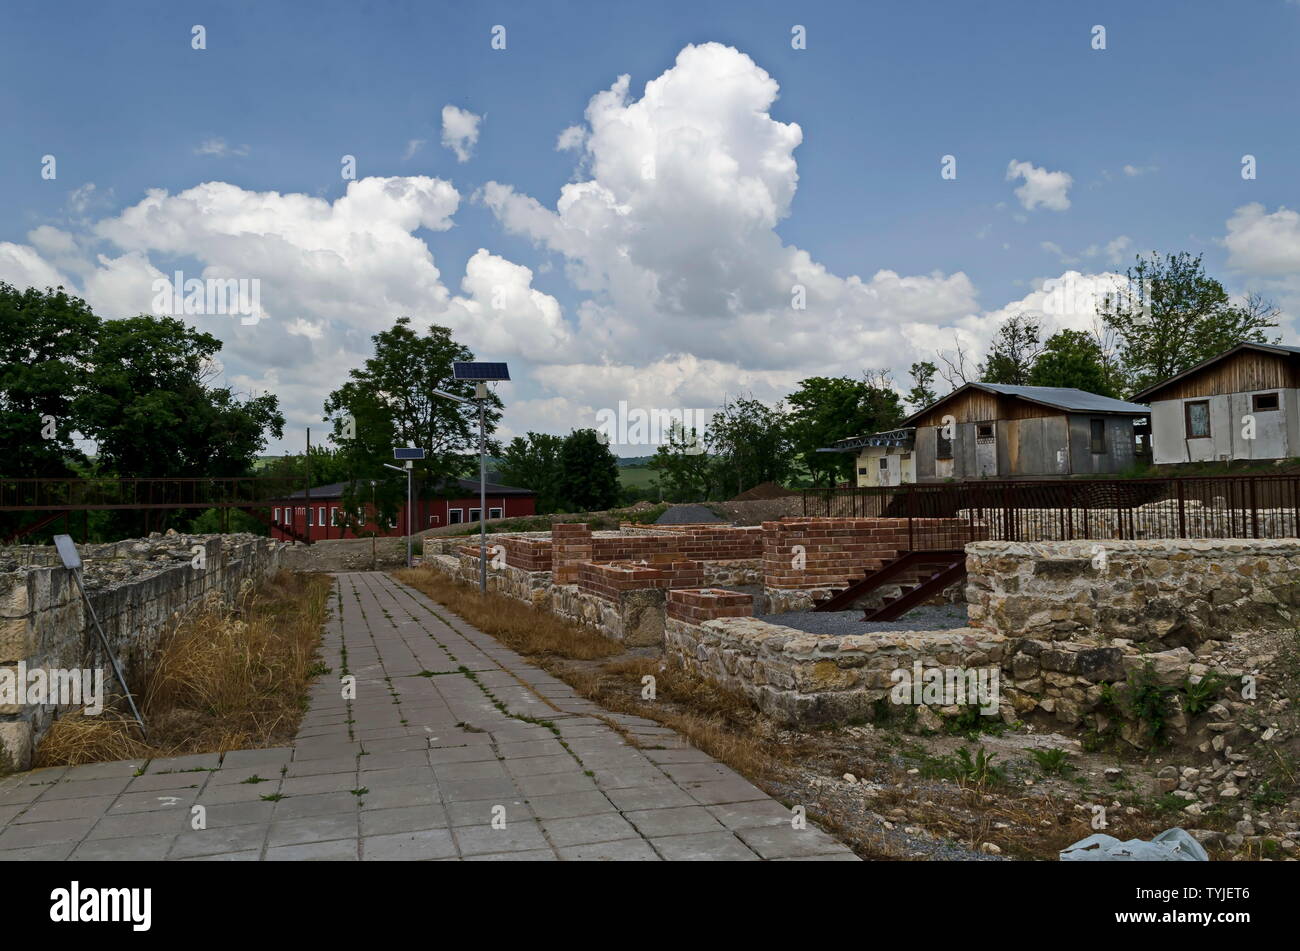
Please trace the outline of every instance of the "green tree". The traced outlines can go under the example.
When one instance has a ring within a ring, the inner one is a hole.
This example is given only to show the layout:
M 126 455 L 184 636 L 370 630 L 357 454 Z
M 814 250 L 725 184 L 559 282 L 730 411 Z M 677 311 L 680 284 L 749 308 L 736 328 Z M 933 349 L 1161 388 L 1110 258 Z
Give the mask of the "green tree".
M 659 476 L 659 484 L 671 500 L 681 502 L 705 501 L 709 498 L 714 470 L 704 446 L 703 434 L 691 427 L 688 431 L 680 420 L 675 420 L 669 430 L 667 443 L 659 446 L 648 465 Z
M 854 456 L 842 453 L 817 452 L 839 440 L 895 428 L 904 416 L 900 396 L 887 384 L 887 377 L 879 375 L 876 382 L 865 379 L 813 377 L 801 381 L 797 391 L 789 397 L 790 411 L 786 421 L 791 445 L 811 475 L 815 485 L 830 485 L 853 474 Z
M 790 440 L 784 402 L 779 402 L 772 408 L 750 397 L 728 402 L 713 416 L 705 440 L 708 450 L 713 454 L 714 484 L 722 488 L 734 485 L 736 495 L 763 482 L 783 482 L 792 471 L 795 456 Z
M 934 388 L 934 381 L 938 371 L 937 365 L 930 361 L 914 362 L 908 370 L 914 384 L 905 397 L 906 401 L 914 413 L 936 402 L 938 398 L 937 392 Z
M 330 440 L 342 450 L 347 478 L 341 508 L 354 520 L 373 500 L 383 521 L 391 521 L 405 498 L 405 478 L 383 466 L 391 461 L 395 445 L 425 448 L 427 457 L 413 466 L 420 498 L 443 492 L 448 483 L 473 467 L 477 471 L 478 437 L 478 408 L 434 395 L 437 389 L 468 399 L 474 397 L 474 384 L 453 379 L 453 362 L 474 360 L 471 350 L 453 340 L 450 329 L 434 325 L 423 336 L 411 327 L 410 317 L 399 317 L 392 328 L 373 336 L 374 353 L 361 367 L 349 371 L 350 380 L 328 395 L 323 410 L 334 425 Z M 490 434 L 500 420 L 501 401 L 490 390 L 486 402 L 486 430 Z M 488 452 L 500 451 L 495 441 L 488 440 Z
M 1105 396 L 1118 397 L 1119 393 L 1111 374 L 1105 364 L 1101 347 L 1092 335 L 1078 330 L 1062 330 L 1049 337 L 1028 376 L 1028 385 L 1039 386 L 1075 388 Z
M 1177 374 L 1214 355 L 1243 342 L 1268 342 L 1265 331 L 1276 326 L 1277 308 L 1255 296 L 1240 304 L 1232 303 L 1222 285 L 1205 273 L 1201 255 L 1179 254 L 1139 256 L 1135 265 L 1127 270 L 1125 285 L 1100 303 L 1099 316 L 1115 335 L 1127 394 L 1135 393 Z
M 103 322 L 91 354 L 85 389 L 74 402 L 73 414 L 81 431 L 97 443 L 96 471 L 124 476 L 151 477 L 239 476 L 247 474 L 270 436 L 282 437 L 284 420 L 274 394 L 239 398 L 231 390 L 209 385 L 214 356 L 222 348 L 219 340 L 172 317 L 141 316 Z
M 0 458 L 0 475 L 11 478 L 74 477 L 73 463 L 85 461 L 72 436 L 80 428 L 73 411 L 75 399 L 85 391 L 84 376 L 101 322 L 81 299 L 67 295 L 62 288 L 42 291 L 32 288 L 22 291 L 0 281 L 0 444 L 7 448 Z
M 980 382 L 1012 385 L 1029 385 L 1029 377 L 1040 350 L 1040 324 L 1023 314 L 1015 314 L 1003 323 L 995 336 L 985 360 L 979 369 Z
M 566 508 L 573 512 L 602 511 L 616 506 L 620 495 L 620 488 L 617 459 L 609 448 L 605 439 L 594 429 L 576 429 L 566 437 L 560 450 L 561 477 L 559 494 Z
M 496 466 L 504 483 L 511 486 L 530 489 L 537 493 L 536 504 L 538 513 L 542 514 L 560 511 L 561 498 L 560 489 L 562 481 L 561 450 L 565 440 L 560 436 L 530 432 L 524 437 L 514 437 L 505 447 Z

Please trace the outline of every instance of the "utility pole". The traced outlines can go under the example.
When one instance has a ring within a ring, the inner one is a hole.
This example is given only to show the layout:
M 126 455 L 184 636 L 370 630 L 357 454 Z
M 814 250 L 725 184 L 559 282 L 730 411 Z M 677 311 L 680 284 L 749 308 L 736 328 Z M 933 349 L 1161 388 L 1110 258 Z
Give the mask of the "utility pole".
M 305 477 L 306 483 L 305 493 L 306 511 L 304 526 L 309 544 L 312 536 L 311 529 L 312 512 L 310 490 L 311 486 L 310 467 L 310 453 L 311 449 L 310 432 L 310 427 L 307 427 L 306 434 Z

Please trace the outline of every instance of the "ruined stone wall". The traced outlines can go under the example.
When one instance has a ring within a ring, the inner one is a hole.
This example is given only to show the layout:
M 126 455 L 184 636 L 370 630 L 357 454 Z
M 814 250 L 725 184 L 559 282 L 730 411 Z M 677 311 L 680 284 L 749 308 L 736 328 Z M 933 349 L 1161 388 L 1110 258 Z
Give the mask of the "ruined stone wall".
M 1300 542 L 1293 540 L 1190 540 L 1086 541 L 1025 543 L 981 542 L 967 546 L 969 623 L 1007 635 L 1047 640 L 1127 639 L 1156 652 L 1182 646 L 1194 648 L 1205 640 L 1227 638 L 1233 631 L 1294 627 L 1300 619 Z
M 195 608 L 211 595 L 233 601 L 245 584 L 254 584 L 280 568 L 284 544 L 264 537 L 249 535 L 186 536 L 170 533 L 164 536 L 82 548 L 84 575 L 91 604 L 129 682 L 137 680 L 153 661 L 160 637 L 180 615 Z M 21 568 L 0 574 L 0 666 L 15 668 L 21 661 L 28 670 L 101 668 L 109 665 L 69 569 L 59 566 Z M 27 768 L 33 750 L 60 711 L 52 705 L 0 705 L 0 767 Z M 105 672 L 105 691 L 117 693 L 110 669 Z M 202 548 L 201 567 L 194 567 L 196 545 Z
M 668 655 L 698 675 L 745 694 L 760 710 L 787 724 L 805 726 L 875 718 L 880 702 L 889 700 L 896 670 L 913 670 L 917 662 L 924 668 L 1000 668 L 1009 646 L 1002 635 L 970 629 L 929 632 L 882 632 L 845 636 L 820 636 L 746 617 L 725 617 L 699 622 L 670 616 L 664 635 Z

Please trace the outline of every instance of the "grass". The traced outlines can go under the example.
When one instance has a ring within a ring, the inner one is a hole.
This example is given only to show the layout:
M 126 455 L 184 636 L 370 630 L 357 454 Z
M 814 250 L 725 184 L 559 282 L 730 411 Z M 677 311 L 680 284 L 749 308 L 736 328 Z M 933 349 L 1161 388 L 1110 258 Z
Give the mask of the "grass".
M 698 748 L 750 777 L 772 775 L 779 763 L 796 761 L 800 751 L 774 741 L 747 697 L 697 677 L 677 665 L 665 664 L 656 656 L 630 655 L 622 645 L 592 630 L 498 594 L 481 595 L 477 589 L 427 568 L 393 571 L 394 577 L 433 599 L 570 685 L 581 695 L 614 712 L 645 717 L 677 731 Z M 642 700 L 643 677 L 654 676 L 655 700 Z
M 308 685 L 321 668 L 316 656 L 332 583 L 328 575 L 281 571 L 244 595 L 234 607 L 209 604 L 185 617 L 161 638 L 153 666 L 132 687 L 149 732 L 148 742 L 142 739 L 138 726 L 118 702 L 96 717 L 74 714 L 57 719 L 36 752 L 33 764 L 43 767 L 288 745 L 306 708 Z

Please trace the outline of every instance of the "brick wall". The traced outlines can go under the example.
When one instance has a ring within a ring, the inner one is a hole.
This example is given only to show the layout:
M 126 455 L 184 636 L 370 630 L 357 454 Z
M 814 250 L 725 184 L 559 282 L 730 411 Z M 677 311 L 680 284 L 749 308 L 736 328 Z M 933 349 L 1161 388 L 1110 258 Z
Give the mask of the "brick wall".
M 506 552 L 506 562 L 509 566 L 519 568 L 526 571 L 550 571 L 552 567 L 552 542 L 550 538 L 507 536 L 500 541 Z
M 619 593 L 640 589 L 667 589 L 668 579 L 663 572 L 655 568 L 624 562 L 607 563 L 603 564 L 586 562 L 579 565 L 577 583 L 579 588 L 609 600 L 616 600 Z
M 585 523 L 554 523 L 552 527 L 552 568 L 554 584 L 560 585 L 577 583 L 580 563 L 592 561 L 592 531 Z
M 669 618 L 696 624 L 721 617 L 752 617 L 753 599 L 747 594 L 712 588 L 670 590 L 667 596 L 667 614 Z
M 885 518 L 795 518 L 763 523 L 763 574 L 765 587 L 783 589 L 829 589 L 846 587 L 909 549 L 908 519 Z M 971 532 L 970 524 L 960 519 L 913 519 L 914 531 L 923 532 L 928 546 L 962 547 Z M 802 546 L 802 564 L 796 560 L 795 546 Z

